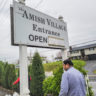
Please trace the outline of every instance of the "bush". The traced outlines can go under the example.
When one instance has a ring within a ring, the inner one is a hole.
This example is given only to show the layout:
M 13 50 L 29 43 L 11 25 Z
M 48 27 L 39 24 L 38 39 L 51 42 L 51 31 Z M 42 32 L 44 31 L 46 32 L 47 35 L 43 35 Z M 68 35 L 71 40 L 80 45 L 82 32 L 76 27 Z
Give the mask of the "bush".
M 20 81 L 18 84 L 14 85 L 13 86 L 13 90 L 19 93 L 20 93 Z M 16 76 L 15 80 L 16 78 L 15 82 L 19 76 L 19 68 L 17 68 L 15 69 L 16 75 Z
M 59 95 L 60 87 L 61 77 L 63 72 L 63 68 L 61 66 L 59 67 L 56 69 L 55 69 L 53 73 L 54 77 L 49 77 L 44 80 L 43 85 L 43 89 L 45 90 L 43 90 L 45 94 L 45 96 L 48 94 L 50 94 L 50 93 L 54 96 L 58 96 Z
M 52 93 L 52 88 L 50 87 L 53 83 L 52 80 L 53 82 L 53 77 L 49 77 L 45 79 L 43 83 L 43 90 L 46 96 L 48 93 L 52 94 L 53 92 Z
M 83 73 L 84 76 L 87 75 L 87 71 L 83 68 L 86 64 L 85 61 L 79 60 L 73 60 L 72 62 L 74 63 L 74 67 L 82 73 Z
M 92 87 L 90 86 L 88 87 L 89 93 L 88 91 L 87 96 L 94 96 L 94 94 L 92 90 Z
M 57 68 L 57 67 L 62 65 L 62 61 L 56 61 L 58 62 L 46 63 L 48 64 L 43 64 L 44 68 L 44 70 L 50 72 L 48 71 L 52 71 Z
M 13 84 L 12 86 L 13 83 L 16 79 L 15 66 L 10 64 L 11 65 L 7 65 L 5 69 L 6 69 L 5 72 L 5 85 L 6 83 L 5 87 L 8 89 L 13 89 Z
M 44 80 L 43 85 L 43 92 L 44 90 L 45 96 L 46 96 L 46 94 L 50 94 L 50 93 L 54 96 L 58 96 L 60 91 L 60 87 L 61 79 L 63 71 L 63 68 L 64 67 L 60 66 L 54 70 L 53 73 L 54 76 L 53 77 L 49 77 Z M 85 75 L 88 73 L 82 68 L 85 66 L 85 62 L 83 61 L 82 61 L 78 60 L 80 61 L 74 60 L 73 59 L 74 67 L 77 69 Z M 88 96 L 93 96 L 91 95 L 90 95 Z M 91 88 L 91 90 L 92 90 L 92 89 Z
M 0 86 L 4 87 L 5 88 L 13 90 L 17 90 L 18 87 L 16 86 L 18 85 L 14 86 L 12 85 L 13 83 L 16 79 L 16 73 L 15 66 L 11 64 L 6 63 L 8 62 L 5 63 L 1 61 L 0 62 Z
M 37 51 L 33 57 L 32 63 L 31 74 L 32 79 L 31 82 L 31 91 L 30 89 L 32 96 L 43 96 L 43 81 L 45 77 L 44 70 L 42 63 L 41 57 L 40 57 L 38 52 Z
M 58 62 L 46 63 L 48 64 L 43 64 L 44 68 L 44 70 L 50 72 L 48 71 L 52 71 L 60 66 L 62 66 L 62 61 L 56 61 Z M 74 63 L 75 68 L 79 69 L 80 68 L 84 67 L 86 63 L 82 60 L 75 60 L 71 61 Z
M 2 61 L 0 61 L 0 86 L 3 86 L 4 74 L 4 65 Z

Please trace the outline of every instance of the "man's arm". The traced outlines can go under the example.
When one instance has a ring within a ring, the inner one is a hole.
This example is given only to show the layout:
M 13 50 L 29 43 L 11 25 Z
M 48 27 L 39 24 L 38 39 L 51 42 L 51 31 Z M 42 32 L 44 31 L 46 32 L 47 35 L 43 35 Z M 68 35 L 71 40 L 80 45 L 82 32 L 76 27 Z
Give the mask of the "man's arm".
M 69 87 L 68 85 L 68 81 L 67 74 L 65 71 L 62 76 L 61 87 L 60 91 L 59 96 L 67 96 Z

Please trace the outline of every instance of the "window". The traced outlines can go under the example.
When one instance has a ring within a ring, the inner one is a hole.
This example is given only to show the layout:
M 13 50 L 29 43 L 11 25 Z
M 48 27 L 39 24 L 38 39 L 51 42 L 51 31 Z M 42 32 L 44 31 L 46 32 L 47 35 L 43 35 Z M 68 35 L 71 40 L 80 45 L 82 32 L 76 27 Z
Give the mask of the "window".
M 70 53 L 72 54 L 77 53 L 79 53 L 79 51 L 71 51 Z
M 94 50 L 96 48 L 92 47 L 94 48 L 89 48 L 90 51 Z
M 78 53 L 78 51 L 74 51 L 74 53 Z
M 69 53 L 72 54 L 72 51 Z

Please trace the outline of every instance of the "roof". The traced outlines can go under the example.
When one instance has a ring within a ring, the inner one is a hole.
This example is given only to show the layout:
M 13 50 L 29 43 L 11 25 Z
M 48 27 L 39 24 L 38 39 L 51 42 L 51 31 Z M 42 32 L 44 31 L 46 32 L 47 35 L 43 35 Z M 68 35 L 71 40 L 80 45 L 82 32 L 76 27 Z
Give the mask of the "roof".
M 71 48 L 73 49 L 69 51 L 72 51 L 80 50 L 84 49 L 96 47 L 96 44 L 91 44 L 89 45 L 88 45 L 77 47 Z

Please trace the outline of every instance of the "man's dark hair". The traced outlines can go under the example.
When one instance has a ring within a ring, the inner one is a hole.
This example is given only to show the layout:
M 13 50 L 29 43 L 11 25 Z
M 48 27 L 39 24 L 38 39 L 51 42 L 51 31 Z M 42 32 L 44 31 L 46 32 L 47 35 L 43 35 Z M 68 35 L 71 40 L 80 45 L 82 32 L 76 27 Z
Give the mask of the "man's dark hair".
M 71 60 L 69 59 L 65 60 L 63 62 L 65 65 L 68 64 L 71 66 L 73 66 L 73 64 Z

